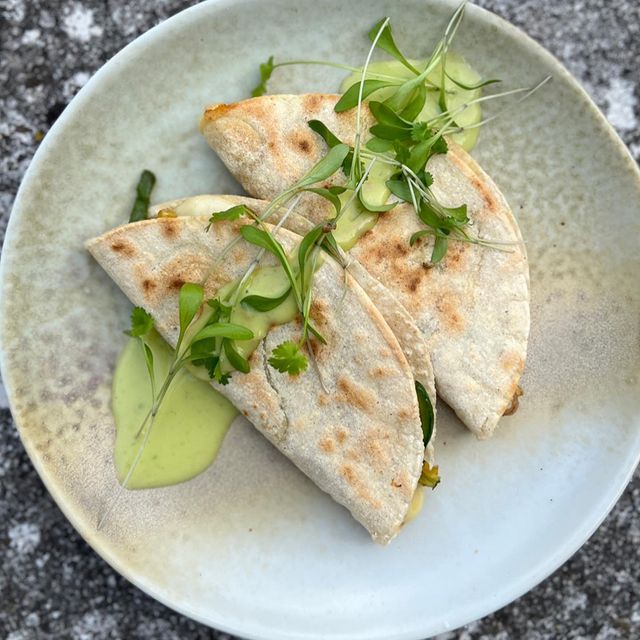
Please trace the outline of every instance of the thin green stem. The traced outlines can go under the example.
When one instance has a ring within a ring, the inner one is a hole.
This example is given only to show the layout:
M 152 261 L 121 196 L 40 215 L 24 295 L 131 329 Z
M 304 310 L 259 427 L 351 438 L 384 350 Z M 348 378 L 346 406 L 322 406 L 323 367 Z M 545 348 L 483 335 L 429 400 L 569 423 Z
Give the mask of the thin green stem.
M 294 60 L 280 63 L 274 64 L 274 69 L 282 66 L 299 65 L 314 65 L 325 66 L 345 70 L 354 73 L 359 73 L 363 70 L 361 68 L 339 63 L 325 61 L 303 60 Z M 403 78 L 396 76 L 374 72 L 368 72 L 368 78 L 392 81 L 403 82 Z
M 370 48 L 362 70 L 358 98 L 356 118 L 356 132 L 354 142 L 354 149 L 350 180 L 352 184 L 355 172 L 359 162 L 359 155 L 360 151 L 362 106 L 363 99 L 364 85 L 369 64 L 378 41 L 389 22 L 389 18 L 385 18 L 374 39 Z

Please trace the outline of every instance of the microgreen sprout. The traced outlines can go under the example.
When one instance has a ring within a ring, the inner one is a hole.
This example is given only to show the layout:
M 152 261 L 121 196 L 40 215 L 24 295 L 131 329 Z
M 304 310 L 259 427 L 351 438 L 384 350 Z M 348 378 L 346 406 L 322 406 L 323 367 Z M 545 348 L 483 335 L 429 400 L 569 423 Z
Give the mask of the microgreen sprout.
M 472 236 L 466 228 L 472 225 L 465 206 L 446 208 L 439 204 L 430 188 L 432 179 L 425 166 L 433 155 L 447 153 L 448 147 L 445 137 L 472 131 L 501 116 L 505 109 L 494 115 L 470 124 L 463 124 L 462 114 L 473 106 L 519 94 L 519 99 L 506 108 L 517 105 L 549 81 L 549 76 L 531 88 L 514 89 L 486 96 L 472 96 L 462 104 L 451 104 L 449 97 L 459 91 L 474 92 L 501 81 L 493 78 L 467 84 L 451 74 L 447 67 L 450 49 L 464 17 L 466 2 L 462 2 L 453 13 L 440 40 L 423 63 L 415 62 L 406 57 L 394 40 L 389 18 L 379 20 L 368 33 L 371 44 L 363 66 L 359 68 L 337 63 L 312 60 L 296 60 L 274 63 L 272 58 L 262 66 L 259 96 L 266 90 L 266 84 L 276 67 L 297 64 L 323 64 L 359 74 L 359 79 L 348 87 L 333 108 L 339 113 L 356 108 L 353 142 L 343 162 L 342 168 L 346 178 L 346 188 L 355 192 L 337 215 L 337 220 L 356 197 L 364 210 L 374 213 L 383 213 L 390 210 L 398 200 L 410 203 L 425 227 L 411 237 L 410 244 L 414 245 L 422 236 L 433 235 L 435 240 L 430 262 L 442 261 L 451 240 L 498 248 L 502 243 Z M 364 196 L 365 166 L 370 170 L 374 162 L 387 166 L 391 175 L 385 184 L 397 200 L 390 203 L 368 202 Z M 375 49 L 382 51 L 400 63 L 404 73 L 382 73 L 369 68 Z M 332 149 L 344 143 L 321 122 L 313 119 L 308 124 Z M 421 119 L 428 91 L 437 91 L 439 113 L 429 118 Z M 364 146 L 362 126 L 365 99 L 376 122 L 369 129 L 370 137 Z M 277 199 L 270 206 L 279 206 L 283 203 Z M 384 91 L 385 97 L 379 100 L 375 96 Z M 285 201 L 288 196 L 285 191 L 281 196 Z M 436 82 L 433 77 L 434 71 L 438 77 Z

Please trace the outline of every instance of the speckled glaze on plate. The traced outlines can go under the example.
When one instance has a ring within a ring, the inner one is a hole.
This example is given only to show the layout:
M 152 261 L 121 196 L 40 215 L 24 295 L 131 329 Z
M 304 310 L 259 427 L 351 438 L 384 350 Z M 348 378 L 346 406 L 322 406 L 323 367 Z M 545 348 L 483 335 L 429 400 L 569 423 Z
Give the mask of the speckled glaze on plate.
M 509 88 L 552 74 L 553 84 L 485 130 L 474 155 L 499 184 L 515 211 L 526 239 L 531 268 L 532 332 L 521 407 L 515 416 L 504 419 L 492 441 L 477 442 L 444 407 L 439 413 L 439 456 L 444 483 L 427 497 L 424 513 L 387 548 L 376 547 L 348 514 L 312 485 L 245 422 L 236 421 L 214 466 L 192 482 L 167 489 L 126 493 L 105 529 L 96 531 L 96 520 L 117 489 L 111 457 L 114 431 L 109 405 L 111 377 L 130 305 L 81 247 L 84 240 L 124 221 L 140 168 L 151 168 L 159 176 L 156 201 L 202 192 L 239 191 L 197 132 L 198 118 L 205 103 L 243 98 L 255 83 L 257 64 L 273 54 L 281 58 L 312 57 L 361 62 L 367 40 L 334 34 L 364 34 L 381 15 L 391 15 L 398 40 L 410 51 L 424 52 L 440 32 L 454 4 L 447 2 L 245 0 L 208 2 L 181 13 L 137 40 L 106 65 L 80 93 L 44 140 L 25 178 L 12 213 L 2 260 L 0 326 L 3 377 L 24 444 L 47 487 L 76 528 L 107 561 L 141 588 L 172 607 L 213 626 L 251 638 L 419 638 L 452 628 L 492 611 L 528 590 L 568 558 L 604 518 L 630 477 L 640 451 L 638 362 L 640 182 L 638 170 L 620 141 L 575 81 L 551 56 L 516 29 L 485 11 L 470 6 L 456 47 L 487 77 L 501 77 Z M 334 89 L 341 75 L 316 69 L 290 68 L 274 77 L 272 91 Z

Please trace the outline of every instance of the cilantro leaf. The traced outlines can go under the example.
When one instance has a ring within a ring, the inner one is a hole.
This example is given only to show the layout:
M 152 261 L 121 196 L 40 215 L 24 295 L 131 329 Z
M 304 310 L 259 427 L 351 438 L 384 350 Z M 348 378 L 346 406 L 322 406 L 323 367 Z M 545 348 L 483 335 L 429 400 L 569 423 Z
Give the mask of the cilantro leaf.
M 152 316 L 141 307 L 134 307 L 131 313 L 131 329 L 124 332 L 131 337 L 141 337 L 148 334 L 154 327 L 154 322 Z
M 302 353 L 299 346 L 295 343 L 291 341 L 287 341 L 277 346 L 272 352 L 272 354 L 268 361 L 270 365 L 282 373 L 288 373 L 291 375 L 296 375 L 306 370 L 308 363 L 306 356 Z
M 416 121 L 418 122 L 414 122 L 411 133 L 411 138 L 416 142 L 421 142 L 429 139 L 433 135 L 433 131 L 429 128 L 426 122 Z

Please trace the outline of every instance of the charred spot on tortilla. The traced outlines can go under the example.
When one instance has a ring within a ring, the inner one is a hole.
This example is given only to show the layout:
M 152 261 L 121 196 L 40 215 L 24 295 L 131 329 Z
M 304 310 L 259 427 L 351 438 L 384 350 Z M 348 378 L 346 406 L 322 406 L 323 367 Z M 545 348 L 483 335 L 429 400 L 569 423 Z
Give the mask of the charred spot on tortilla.
M 377 366 L 369 370 L 369 375 L 373 378 L 383 378 L 392 374 L 388 369 L 381 366 Z
M 409 420 L 415 418 L 415 410 L 411 407 L 403 407 L 398 410 L 397 415 L 400 420 Z
M 370 504 L 375 509 L 380 509 L 382 505 L 378 499 L 374 497 L 366 484 L 362 482 L 357 473 L 350 464 L 346 464 L 341 467 L 339 471 L 346 481 L 349 484 L 353 487 L 361 499 Z
M 404 256 L 406 256 L 410 251 L 408 244 L 399 242 L 396 242 L 394 246 L 397 255 Z
M 303 351 L 308 352 L 309 347 L 310 348 L 314 358 L 319 362 L 323 362 L 323 354 L 324 354 L 326 345 L 324 345 L 314 336 L 310 336 L 307 341 L 303 347 Z M 303 324 L 300 322 L 300 326 Z
M 329 437 L 323 437 L 319 442 L 319 448 L 325 453 L 330 454 L 335 452 L 335 444 L 333 440 Z
M 442 323 L 450 330 L 457 332 L 463 332 L 465 325 L 461 312 L 459 302 L 452 296 L 444 294 L 437 299 L 435 305 Z
M 171 279 L 168 285 L 168 289 L 171 290 L 179 290 L 182 288 L 181 287 L 188 281 L 183 278 L 179 276 L 176 276 Z
M 318 396 L 318 402 L 321 406 L 325 406 L 329 405 L 332 401 L 331 397 L 327 394 L 322 392 L 320 392 Z
M 161 224 L 160 228 L 163 235 L 164 235 L 168 238 L 174 238 L 178 234 L 180 230 L 180 226 L 175 218 L 160 218 L 159 221 Z
M 380 440 L 376 439 L 365 439 L 362 445 L 362 447 L 366 452 L 373 469 L 380 472 L 386 468 L 390 461 L 386 448 Z M 359 450 L 354 452 L 356 460 L 359 456 Z
M 136 253 L 135 248 L 124 240 L 116 240 L 111 244 L 111 248 L 116 254 L 121 254 L 127 257 L 133 257 Z
M 322 333 L 323 329 L 328 326 L 328 315 L 330 310 L 325 300 L 317 297 L 312 300 L 309 314 L 317 329 Z
M 290 137 L 291 144 L 299 150 L 303 154 L 310 157 L 314 157 L 316 154 L 316 140 L 310 135 L 304 134 L 301 132 L 296 132 Z
M 415 293 L 417 290 L 421 281 L 421 275 L 411 277 L 405 281 L 405 285 L 410 292 Z
M 364 387 L 360 385 L 345 375 L 343 375 L 337 378 L 337 388 L 339 392 L 335 397 L 340 401 L 358 408 L 366 412 L 371 412 L 374 408 L 376 403 L 376 399 L 374 395 Z
M 316 94 L 313 93 L 304 95 L 304 105 L 306 109 L 312 112 L 321 107 L 324 101 L 322 94 Z
M 144 291 L 147 295 L 151 293 L 157 286 L 157 284 L 152 280 L 148 278 L 144 278 L 142 282 L 142 286 Z

